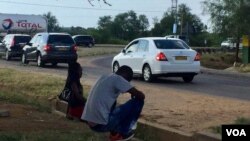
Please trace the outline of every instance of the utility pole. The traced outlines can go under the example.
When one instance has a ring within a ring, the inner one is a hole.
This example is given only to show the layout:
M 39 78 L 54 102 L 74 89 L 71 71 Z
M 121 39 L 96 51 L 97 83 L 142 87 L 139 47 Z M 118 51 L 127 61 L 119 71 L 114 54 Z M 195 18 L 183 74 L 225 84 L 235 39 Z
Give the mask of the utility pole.
M 177 35 L 177 21 L 178 7 L 178 0 L 172 0 L 172 14 L 173 14 L 175 19 L 175 23 L 173 25 L 173 34 Z

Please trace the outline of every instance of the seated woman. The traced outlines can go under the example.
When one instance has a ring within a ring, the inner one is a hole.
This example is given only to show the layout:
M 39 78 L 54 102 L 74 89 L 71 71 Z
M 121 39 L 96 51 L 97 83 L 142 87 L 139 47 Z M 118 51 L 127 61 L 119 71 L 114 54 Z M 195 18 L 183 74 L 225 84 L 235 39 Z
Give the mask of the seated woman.
M 66 117 L 69 119 L 79 119 L 79 121 L 82 114 L 86 101 L 86 100 L 83 96 L 83 88 L 81 84 L 80 79 L 82 76 L 82 68 L 80 64 L 76 62 L 72 63 L 70 63 L 68 69 L 68 75 L 65 86 L 66 88 L 70 89 L 71 93 L 69 98 L 68 105 L 67 113 Z

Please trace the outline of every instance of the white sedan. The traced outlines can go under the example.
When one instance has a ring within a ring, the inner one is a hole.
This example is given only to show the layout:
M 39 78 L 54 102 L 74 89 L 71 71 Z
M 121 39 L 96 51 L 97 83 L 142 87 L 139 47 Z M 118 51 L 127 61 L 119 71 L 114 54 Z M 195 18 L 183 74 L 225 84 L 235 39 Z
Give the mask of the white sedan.
M 127 45 L 122 51 L 122 52 L 117 55 L 113 58 L 112 65 L 112 69 L 115 73 L 119 67 L 125 65 L 131 67 L 135 75 L 138 74 L 142 76 L 145 81 L 149 82 L 158 76 L 175 77 L 182 77 L 185 82 L 191 82 L 195 76 L 200 72 L 200 54 L 193 50 L 183 41 L 179 39 L 159 37 L 150 37 L 146 38 L 139 38 L 134 40 Z

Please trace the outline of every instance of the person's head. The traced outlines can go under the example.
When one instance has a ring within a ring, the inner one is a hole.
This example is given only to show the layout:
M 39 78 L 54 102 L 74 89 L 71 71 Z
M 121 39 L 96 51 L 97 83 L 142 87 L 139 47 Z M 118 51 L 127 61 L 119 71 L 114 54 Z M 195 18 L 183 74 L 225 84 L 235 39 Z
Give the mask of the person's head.
M 76 79 L 76 80 L 81 78 L 82 76 L 82 69 L 81 65 L 77 62 L 71 62 L 73 63 L 69 63 L 68 70 L 68 77 L 71 79 Z
M 132 80 L 133 76 L 133 72 L 131 68 L 127 66 L 121 66 L 116 72 L 116 74 L 121 76 L 125 79 L 130 82 Z

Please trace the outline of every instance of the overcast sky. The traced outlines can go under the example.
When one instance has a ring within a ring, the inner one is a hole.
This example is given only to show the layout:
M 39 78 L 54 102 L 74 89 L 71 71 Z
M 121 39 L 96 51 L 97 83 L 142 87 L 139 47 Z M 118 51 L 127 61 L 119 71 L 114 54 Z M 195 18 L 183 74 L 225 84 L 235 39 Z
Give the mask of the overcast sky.
M 102 3 L 94 2 L 95 6 L 91 6 L 88 2 L 88 0 L 0 0 L 0 13 L 28 14 L 42 14 L 46 13 L 50 11 L 54 15 L 55 15 L 59 22 L 60 26 L 68 27 L 73 26 L 80 26 L 85 28 L 92 27 L 97 27 L 97 23 L 99 19 L 99 17 L 109 15 L 113 16 L 114 18 L 117 14 L 126 12 L 130 10 L 134 10 L 138 14 L 145 14 L 149 20 L 151 28 L 152 26 L 153 18 L 156 17 L 160 20 L 165 12 L 172 6 L 172 0 L 106 0 L 112 4 L 112 6 L 109 6 Z M 178 0 L 178 4 L 184 3 L 193 10 L 190 11 L 194 14 L 198 15 L 204 24 L 208 24 L 208 15 L 202 15 L 202 11 L 201 0 Z

